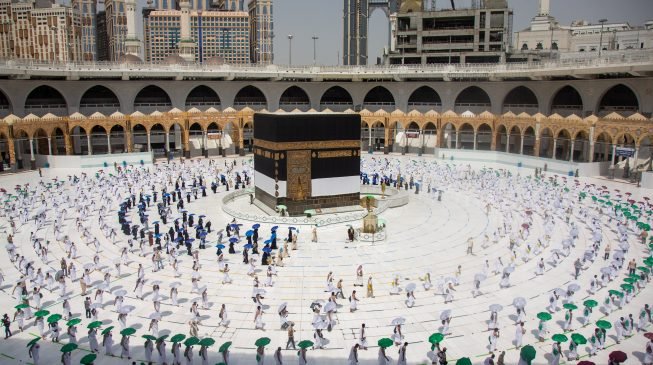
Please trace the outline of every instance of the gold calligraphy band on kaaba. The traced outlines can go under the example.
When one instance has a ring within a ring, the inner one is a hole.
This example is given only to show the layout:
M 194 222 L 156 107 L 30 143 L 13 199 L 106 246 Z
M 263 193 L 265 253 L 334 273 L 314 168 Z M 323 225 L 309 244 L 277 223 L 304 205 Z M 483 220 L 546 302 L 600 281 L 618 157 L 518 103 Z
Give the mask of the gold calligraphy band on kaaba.
M 344 140 L 322 141 L 312 141 L 290 142 L 272 142 L 255 138 L 254 143 L 255 146 L 270 150 L 282 151 L 295 150 L 304 150 L 308 149 L 315 150 L 327 149 L 346 148 L 360 148 L 360 140 Z

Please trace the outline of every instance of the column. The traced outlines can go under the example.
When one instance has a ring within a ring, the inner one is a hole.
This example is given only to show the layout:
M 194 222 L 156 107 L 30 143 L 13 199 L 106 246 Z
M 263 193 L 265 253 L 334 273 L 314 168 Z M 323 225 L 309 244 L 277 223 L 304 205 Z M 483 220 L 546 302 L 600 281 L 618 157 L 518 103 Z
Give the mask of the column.
M 523 155 L 524 145 L 524 134 L 520 134 L 520 149 L 519 151 L 520 155 Z
M 30 167 L 33 171 L 36 167 L 35 159 L 34 148 L 33 139 L 31 138 L 29 139 L 30 153 Z
M 151 134 L 149 130 L 147 132 L 147 152 L 151 152 Z
M 510 135 L 508 132 L 506 135 L 506 147 L 505 152 L 508 153 L 509 153 L 510 143 Z
M 208 148 L 207 133 L 204 129 L 202 132 L 202 154 L 205 158 L 208 157 Z
M 107 133 L 107 153 L 110 154 L 112 153 L 111 148 L 111 144 L 110 133 L 111 132 Z
M 537 135 L 536 138 L 533 149 L 533 156 L 535 157 L 539 157 L 540 155 L 540 144 L 541 142 L 539 137 Z
M 368 144 L 369 144 L 368 148 L 368 152 L 371 153 L 372 153 L 374 149 L 374 145 L 372 137 L 372 127 L 368 127 Z
M 66 155 L 72 155 L 73 153 L 72 137 L 71 136 L 69 133 L 65 133 L 64 135 L 64 139 L 65 151 Z
M 631 165 L 631 170 L 635 170 L 637 168 L 638 160 L 639 146 L 636 146 L 634 156 L 634 162 L 632 167 Z
M 594 148 L 595 150 L 594 141 L 592 140 L 590 140 L 589 148 L 589 152 L 588 161 L 590 163 L 594 162 Z
M 557 142 L 557 138 L 554 138 L 553 141 L 553 148 L 552 159 L 555 160 L 556 158 Z
M 170 152 L 170 145 L 169 132 L 166 132 L 165 135 L 165 146 L 166 152 Z
M 477 131 L 474 131 L 473 140 L 473 150 L 477 150 Z
M 616 144 L 612 144 L 612 153 L 611 166 L 613 166 L 615 165 L 616 151 Z
M 90 134 L 87 134 L 87 141 L 88 155 L 92 155 L 92 151 L 91 136 Z
M 459 133 L 456 129 L 455 134 L 455 142 L 454 149 L 458 149 L 459 143 Z
M 384 154 L 389 154 L 389 142 L 388 144 L 389 136 L 389 130 L 387 126 L 388 125 L 384 125 Z
M 15 142 L 13 137 L 8 137 L 7 141 L 9 156 L 10 167 L 12 171 L 15 171 L 17 167 L 16 163 Z
M 490 150 L 492 151 L 496 151 L 496 144 L 497 134 L 493 131 L 491 139 L 491 143 Z
M 575 145 L 575 140 L 572 139 L 571 142 L 570 154 L 569 159 L 570 162 L 573 162 L 573 157 Z
M 50 155 L 54 154 L 52 152 L 51 137 L 49 137 L 47 138 L 48 144 L 48 154 Z

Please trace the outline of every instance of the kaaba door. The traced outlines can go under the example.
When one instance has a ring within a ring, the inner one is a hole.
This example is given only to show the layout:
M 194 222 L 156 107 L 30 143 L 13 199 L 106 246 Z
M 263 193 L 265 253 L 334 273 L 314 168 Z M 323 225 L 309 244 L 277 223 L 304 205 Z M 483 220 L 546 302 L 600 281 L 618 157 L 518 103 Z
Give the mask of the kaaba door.
M 311 150 L 299 150 L 297 151 L 287 151 L 287 190 L 286 195 L 288 199 L 295 200 L 303 200 L 311 197 Z

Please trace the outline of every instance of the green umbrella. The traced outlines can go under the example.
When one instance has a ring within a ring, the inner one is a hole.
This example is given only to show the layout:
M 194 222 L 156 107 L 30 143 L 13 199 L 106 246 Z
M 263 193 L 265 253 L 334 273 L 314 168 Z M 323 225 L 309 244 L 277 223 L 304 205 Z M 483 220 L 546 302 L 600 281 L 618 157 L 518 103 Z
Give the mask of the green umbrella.
M 200 342 L 199 338 L 192 336 L 194 337 L 190 337 L 185 340 L 184 343 L 185 346 L 193 346 L 199 344 Z
M 598 305 L 597 301 L 591 299 L 584 301 L 584 303 L 583 303 L 585 307 L 592 308 L 597 307 Z
M 213 345 L 215 344 L 215 340 L 207 337 L 207 338 L 202 339 L 199 343 L 200 346 L 208 347 Z
M 100 321 L 96 321 L 89 323 L 87 326 L 88 329 L 98 328 L 102 326 L 102 322 Z
M 566 342 L 568 341 L 568 337 L 566 335 L 562 334 L 556 334 L 552 336 L 552 340 L 556 342 Z
M 52 314 L 47 318 L 47 322 L 50 323 L 58 322 L 63 317 L 59 314 Z
M 59 350 L 64 353 L 71 352 L 79 347 L 78 346 L 78 345 L 74 343 L 69 343 L 62 346 L 63 347 Z
M 26 303 L 22 303 L 17 305 L 16 304 L 15 309 L 19 310 L 22 309 L 29 308 L 29 305 L 25 304 Z
M 458 359 L 455 364 L 456 365 L 472 365 L 472 363 L 470 359 L 466 357 L 465 357 Z
M 570 310 L 575 310 L 579 308 L 575 305 L 576 304 L 571 303 L 567 303 L 563 305 L 563 308 Z
M 230 341 L 229 341 L 222 344 L 219 349 L 219 353 L 220 351 L 221 353 L 227 351 L 230 346 L 231 346 L 232 342 Z
M 433 344 L 437 344 L 443 341 L 444 337 L 444 335 L 440 333 L 432 333 L 434 334 L 430 335 L 428 339 L 429 343 Z
M 155 341 L 157 340 L 156 337 L 152 336 L 153 335 L 145 334 L 147 335 L 142 335 L 141 337 L 148 340 Z
M 315 344 L 311 341 L 307 340 L 302 340 L 304 341 L 300 341 L 297 345 L 299 348 L 304 349 L 308 348 L 314 345 Z
M 527 345 L 522 348 L 521 347 L 520 355 L 521 359 L 522 359 L 528 363 L 526 364 L 530 364 L 533 359 L 534 361 L 534 359 L 536 355 L 536 351 L 534 347 L 530 345 Z
M 620 287 L 624 290 L 630 292 L 634 290 L 634 287 L 630 284 L 622 284 Z
M 537 318 L 543 321 L 548 321 L 552 319 L 552 317 L 550 313 L 545 312 L 541 312 L 537 314 Z
M 156 339 L 157 342 L 163 341 L 169 337 L 169 335 L 163 335 Z
M 602 320 L 600 320 L 596 322 L 596 326 L 601 329 L 607 329 L 605 330 L 612 328 L 612 326 L 608 321 Z
M 393 341 L 391 339 L 387 338 L 382 338 L 378 340 L 378 346 L 382 348 L 387 348 L 392 346 L 393 345 Z
M 572 341 L 576 343 L 576 344 L 583 345 L 587 343 L 587 339 L 582 335 L 577 333 L 573 333 L 571 336 Z
M 637 282 L 639 280 L 629 277 L 628 277 L 623 280 L 623 281 L 628 284 L 632 284 Z
M 176 334 L 169 340 L 174 343 L 175 343 L 183 341 L 186 337 L 184 334 Z
M 642 266 L 638 267 L 637 268 L 637 269 L 645 273 L 649 273 L 650 271 L 650 269 L 646 267 L 640 267 Z
M 110 326 L 106 328 L 100 333 L 103 335 L 104 335 L 110 332 L 114 327 L 115 326 Z
M 97 355 L 93 353 L 85 355 L 80 361 L 80 364 L 84 365 L 88 365 L 92 364 L 95 360 L 97 356 Z
M 66 325 L 69 327 L 78 325 L 78 324 L 82 322 L 81 318 L 76 318 L 69 320 Z
M 266 337 L 264 337 L 257 339 L 255 342 L 255 346 L 259 347 L 268 345 L 271 341 L 270 339 Z
M 120 334 L 124 336 L 130 336 L 136 333 L 136 329 L 129 327 L 120 331 Z
M 611 295 L 620 296 L 618 297 L 622 297 L 625 295 L 621 292 L 616 290 L 609 290 L 608 294 L 609 293 Z
M 30 347 L 37 343 L 41 338 L 39 337 L 37 337 L 29 341 L 26 347 Z
M 37 317 L 44 317 L 50 314 L 50 312 L 46 310 L 40 310 L 38 311 L 33 314 Z

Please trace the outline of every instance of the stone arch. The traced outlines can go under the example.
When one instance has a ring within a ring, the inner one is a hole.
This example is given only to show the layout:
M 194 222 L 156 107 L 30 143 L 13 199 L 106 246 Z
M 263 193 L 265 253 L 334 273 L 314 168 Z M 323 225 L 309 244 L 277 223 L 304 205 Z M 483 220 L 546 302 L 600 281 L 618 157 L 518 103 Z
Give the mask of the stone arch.
M 80 113 L 88 115 L 98 112 L 108 115 L 116 111 L 120 110 L 120 102 L 115 92 L 104 85 L 95 85 L 86 90 L 80 99 L 79 106 Z
M 443 122 L 441 131 L 442 137 L 442 141 L 441 148 L 451 148 L 455 149 L 458 148 L 457 128 L 455 124 L 451 122 Z
M 302 111 L 306 111 L 310 109 L 310 100 L 308 95 L 305 90 L 298 86 L 294 85 L 287 88 L 282 94 L 279 101 L 279 107 L 283 110 L 288 112 L 293 110 L 298 109 Z
M 573 161 L 580 162 L 589 162 L 589 146 L 590 148 L 589 139 L 589 132 L 585 130 L 579 130 L 572 135 L 573 147 L 572 153 Z
M 382 86 L 375 86 L 367 92 L 364 98 L 364 103 L 363 107 L 368 110 L 375 111 L 381 109 L 385 109 L 388 111 L 394 110 L 396 107 L 395 99 L 392 93 L 386 88 Z
M 555 132 L 556 150 L 554 151 L 555 155 L 555 159 L 566 160 L 570 160 L 571 135 L 570 131 L 564 128 L 562 128 Z
M 14 112 L 10 100 L 7 96 L 4 91 L 0 89 L 0 118 L 6 117 L 8 115 Z
M 553 152 L 554 154 L 553 145 L 553 139 L 554 139 L 552 130 L 548 127 L 543 127 L 540 131 L 540 137 L 539 135 L 540 143 L 540 147 L 539 156 L 546 158 L 553 158 Z
M 154 85 L 148 85 L 139 91 L 134 99 L 134 110 L 147 114 L 151 113 L 155 111 L 164 112 L 170 110 L 172 107 L 171 99 L 167 92 L 158 86 Z
M 476 147 L 474 147 L 478 150 L 491 150 L 492 142 L 493 130 L 491 125 L 487 123 L 482 123 L 476 127 Z
M 51 133 L 51 137 L 52 153 L 54 155 L 66 155 L 66 149 L 65 134 L 63 129 L 59 127 L 54 127 Z
M 511 125 L 508 135 L 508 144 L 509 144 L 507 152 L 518 154 L 520 149 L 521 143 L 521 130 L 518 125 L 513 125 L 512 127 Z
M 473 125 L 469 123 L 465 122 L 459 126 L 458 131 L 459 134 L 458 139 L 458 148 L 469 150 L 474 150 L 474 138 L 475 130 Z
M 454 107 L 454 111 L 459 114 L 463 113 L 468 110 L 474 113 L 478 114 L 491 109 L 491 100 L 487 92 L 478 86 L 470 86 L 461 91 L 456 97 Z
M 48 142 L 49 134 L 42 128 L 38 128 L 33 131 L 32 137 L 34 145 L 34 154 L 46 155 L 50 154 L 49 151 Z
M 566 85 L 556 91 L 551 102 L 551 114 L 556 113 L 565 117 L 574 114 L 582 116 L 584 108 L 583 100 L 581 95 L 577 90 L 577 89 L 570 85 Z
M 626 116 L 640 111 L 640 103 L 637 94 L 629 87 L 623 84 L 618 84 L 607 89 L 603 94 L 596 109 L 598 115 L 606 115 L 612 112 L 616 112 Z
M 204 135 L 204 128 L 201 123 L 197 122 L 193 122 L 189 127 L 188 132 L 188 140 L 190 153 L 192 157 L 198 156 L 201 151 L 201 155 L 205 155 L 208 147 L 208 138 L 205 142 Z
M 108 148 L 111 153 L 120 153 L 127 152 L 125 129 L 121 124 L 115 124 L 110 128 L 109 133 L 110 138 L 109 139 L 109 146 Z
M 495 150 L 505 152 L 508 140 L 507 136 L 508 130 L 507 126 L 503 124 L 500 124 L 496 126 L 495 131 Z
M 518 114 L 524 112 L 532 115 L 539 111 L 539 103 L 537 97 L 530 88 L 523 86 L 518 86 L 511 90 L 505 97 L 502 104 L 502 113 L 513 112 L 511 113 Z
M 333 111 L 340 112 L 344 111 L 348 109 L 353 109 L 354 105 L 353 100 L 351 94 L 347 90 L 340 86 L 332 86 L 323 93 L 320 100 L 320 109 L 323 110 L 327 108 Z
M 91 154 L 103 154 L 108 153 L 108 142 L 107 137 L 108 131 L 104 126 L 100 125 L 94 125 L 91 129 L 89 135 L 91 139 Z
M 253 109 L 258 109 L 267 108 L 268 101 L 264 93 L 260 89 L 256 87 L 251 85 L 247 85 L 239 90 L 234 99 L 233 107 L 240 108 L 249 107 Z
M 524 129 L 522 134 L 523 142 L 523 148 L 522 152 L 526 155 L 534 155 L 536 138 L 535 137 L 535 131 L 534 127 L 529 125 Z
M 27 131 L 20 129 L 14 129 L 14 151 L 16 158 L 18 168 L 24 168 L 28 167 L 29 162 L 31 158 L 30 153 L 30 137 Z
M 85 127 L 80 125 L 76 125 L 71 127 L 70 133 L 70 137 L 72 142 L 72 146 L 73 154 L 78 155 L 83 155 L 88 154 L 88 143 L 89 139 L 88 132 Z
M 432 109 L 434 110 L 441 111 L 442 102 L 440 97 L 438 93 L 432 88 L 428 86 L 421 86 L 413 91 L 410 96 L 408 100 L 408 109 L 413 109 L 417 110 L 421 112 L 425 112 Z
M 67 116 L 68 112 L 68 103 L 64 96 L 60 91 L 49 85 L 41 85 L 31 90 L 25 100 L 25 113 L 28 114 L 32 113 L 36 115 L 43 115 L 47 113 L 51 113 L 58 116 Z
M 253 122 L 249 121 L 244 124 L 242 129 L 243 137 L 243 146 L 248 152 L 252 152 L 253 150 Z
M 194 107 L 205 110 L 211 107 L 217 109 L 221 109 L 221 100 L 217 92 L 212 88 L 208 86 L 204 85 L 198 85 L 190 91 L 186 97 L 185 101 L 185 105 L 186 109 L 190 109 Z
M 147 146 L 147 140 L 148 128 L 144 125 L 140 123 L 136 123 L 131 126 L 132 142 L 132 148 L 134 152 L 138 152 L 146 150 Z M 140 146 L 145 146 L 145 150 L 143 147 Z

